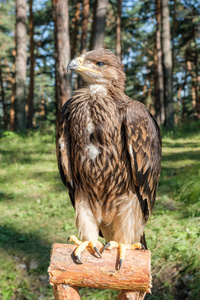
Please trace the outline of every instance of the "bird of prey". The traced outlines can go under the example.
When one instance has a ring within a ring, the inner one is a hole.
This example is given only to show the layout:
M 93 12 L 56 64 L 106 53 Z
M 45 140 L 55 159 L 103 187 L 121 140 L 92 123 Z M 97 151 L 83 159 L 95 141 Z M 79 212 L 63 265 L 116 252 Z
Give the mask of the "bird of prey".
M 58 165 L 61 177 L 68 190 L 71 201 L 75 209 L 77 226 L 81 241 L 74 236 L 69 238 L 79 245 L 75 251 L 75 258 L 81 263 L 81 253 L 85 247 L 90 247 L 101 256 L 98 239 L 100 232 L 108 243 L 105 248 L 119 247 L 119 269 L 122 265 L 126 249 L 142 248 L 145 244 L 144 227 L 153 209 L 160 174 L 161 156 L 161 136 L 159 127 L 153 117 L 143 104 L 130 98 L 124 94 L 125 76 L 121 63 L 113 53 L 105 49 L 99 49 L 84 53 L 70 61 L 67 68 L 81 75 L 86 84 L 84 88 L 77 90 L 75 95 L 64 104 L 58 117 L 57 130 L 57 153 Z

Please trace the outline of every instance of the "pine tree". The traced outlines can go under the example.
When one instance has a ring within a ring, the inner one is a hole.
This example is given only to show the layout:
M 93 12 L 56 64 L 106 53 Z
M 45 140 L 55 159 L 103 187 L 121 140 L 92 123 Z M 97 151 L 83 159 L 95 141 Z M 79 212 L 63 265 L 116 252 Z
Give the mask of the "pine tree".
M 94 25 L 94 29 L 92 39 L 91 49 L 103 48 L 104 44 L 105 27 L 106 23 L 106 18 L 108 6 L 108 0 L 96 0 L 97 2 L 96 11 L 96 15 L 93 17 L 95 18 Z
M 55 49 L 55 58 L 56 64 L 55 62 L 56 76 L 56 108 L 57 114 L 62 106 L 71 96 L 71 89 L 70 85 L 69 76 L 67 73 L 67 64 L 70 60 L 70 48 L 69 25 L 68 4 L 68 0 L 52 0 L 53 8 L 54 27 Z
M 117 8 L 116 25 L 116 42 L 115 53 L 116 55 L 119 59 L 120 60 L 122 59 L 121 42 L 121 21 L 122 5 L 122 0 L 118 0 L 117 3 Z
M 162 0 L 161 8 L 162 12 L 162 45 L 163 57 L 164 85 L 164 92 L 165 114 L 165 126 L 171 130 L 174 126 L 174 106 L 173 102 L 172 83 L 172 64 L 171 43 L 170 28 L 169 9 L 169 5 L 168 0 Z
M 33 110 L 34 92 L 34 72 L 35 68 L 34 49 L 34 25 L 33 6 L 33 0 L 29 0 L 29 31 L 30 43 L 29 47 L 30 55 L 30 79 L 28 96 L 27 103 L 28 109 L 27 128 L 32 128 L 33 124 Z
M 26 49 L 27 45 L 26 32 L 26 0 L 16 0 L 16 72 L 15 79 L 16 85 L 15 106 L 16 114 L 15 112 L 16 120 L 16 129 L 22 130 L 26 130 L 26 116 L 25 112 L 26 98 L 26 72 L 27 56 Z
M 165 120 L 165 116 L 164 97 L 164 79 L 163 72 L 162 57 L 161 36 L 161 0 L 156 0 L 156 6 L 155 4 L 156 14 L 156 35 L 155 42 L 154 63 L 154 73 L 155 71 L 154 80 L 155 99 L 156 113 L 156 119 L 158 123 L 163 125 Z

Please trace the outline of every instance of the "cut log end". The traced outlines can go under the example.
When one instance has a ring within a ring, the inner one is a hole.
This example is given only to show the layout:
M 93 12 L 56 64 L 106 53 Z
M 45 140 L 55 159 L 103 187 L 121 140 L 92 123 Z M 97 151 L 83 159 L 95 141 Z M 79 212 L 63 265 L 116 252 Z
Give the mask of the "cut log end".
M 97 257 L 90 249 L 86 249 L 82 254 L 81 261 L 82 259 L 83 264 L 79 264 L 75 261 L 74 256 L 75 245 L 67 244 L 54 244 L 52 249 L 51 262 L 48 270 L 50 279 L 50 284 L 54 285 L 54 290 L 61 289 L 58 285 L 64 286 L 66 291 L 66 286 L 74 286 L 89 287 L 103 289 L 126 290 L 132 292 L 137 292 L 141 295 L 145 293 L 150 293 L 152 285 L 151 280 L 151 252 L 147 250 L 127 250 L 125 259 L 121 269 L 117 271 L 118 257 L 117 249 L 108 250 L 104 251 L 102 258 Z M 125 292 L 121 292 L 121 296 L 117 299 L 124 299 Z M 70 298 L 73 299 L 81 299 L 79 298 Z

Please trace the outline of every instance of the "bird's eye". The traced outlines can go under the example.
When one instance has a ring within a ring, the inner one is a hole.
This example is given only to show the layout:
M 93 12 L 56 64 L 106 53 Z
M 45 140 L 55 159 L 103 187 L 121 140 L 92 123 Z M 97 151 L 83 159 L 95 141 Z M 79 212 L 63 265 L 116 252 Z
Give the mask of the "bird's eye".
M 97 62 L 96 65 L 97 66 L 101 68 L 105 66 L 103 62 Z

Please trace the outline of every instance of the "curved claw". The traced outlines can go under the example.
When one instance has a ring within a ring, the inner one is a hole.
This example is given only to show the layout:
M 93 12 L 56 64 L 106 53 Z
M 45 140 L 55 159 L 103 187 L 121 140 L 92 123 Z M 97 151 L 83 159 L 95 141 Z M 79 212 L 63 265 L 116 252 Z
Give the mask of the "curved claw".
M 95 253 L 96 252 L 99 256 L 101 259 L 102 257 L 96 246 L 94 246 Z
M 141 245 L 142 249 L 145 250 L 146 250 L 145 246 L 142 244 Z
M 109 243 L 107 244 L 106 244 L 102 250 L 102 252 L 103 254 L 104 250 L 108 248 L 108 246 L 109 248 L 111 244 Z
M 118 269 L 120 269 L 122 265 L 123 261 L 123 259 L 120 259 Z
M 81 260 L 79 255 L 75 255 L 76 260 L 81 264 L 83 264 Z

